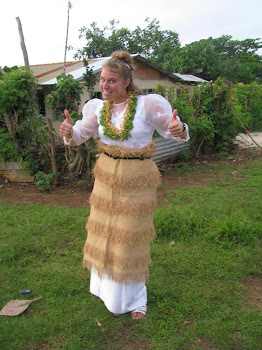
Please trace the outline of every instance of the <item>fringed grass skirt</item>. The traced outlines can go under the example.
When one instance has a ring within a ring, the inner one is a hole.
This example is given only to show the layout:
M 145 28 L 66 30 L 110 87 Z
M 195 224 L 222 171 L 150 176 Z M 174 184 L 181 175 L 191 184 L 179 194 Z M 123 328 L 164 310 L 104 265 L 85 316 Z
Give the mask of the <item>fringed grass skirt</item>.
M 100 277 L 104 275 L 116 282 L 120 282 L 125 284 L 139 282 L 148 280 L 149 274 L 148 266 L 151 262 L 150 251 L 150 242 L 155 238 L 155 231 L 153 225 L 153 215 L 157 207 L 156 196 L 156 188 L 160 181 L 160 175 L 157 167 L 151 159 L 140 160 L 136 159 L 115 159 L 102 153 L 99 157 L 94 170 L 95 180 L 93 191 L 90 198 L 91 210 L 86 227 L 88 233 L 84 248 L 84 254 L 83 265 L 89 269 L 94 268 Z M 124 157 L 135 157 L 143 153 L 146 158 L 152 154 L 152 144 L 143 149 L 135 150 L 127 150 L 113 146 L 102 146 L 102 150 L 109 154 Z

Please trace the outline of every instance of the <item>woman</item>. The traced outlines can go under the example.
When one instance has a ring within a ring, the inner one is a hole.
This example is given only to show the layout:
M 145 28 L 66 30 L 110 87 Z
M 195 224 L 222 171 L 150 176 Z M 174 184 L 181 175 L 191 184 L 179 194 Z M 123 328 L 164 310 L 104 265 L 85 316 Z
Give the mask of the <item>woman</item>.
M 152 136 L 155 129 L 164 137 L 181 142 L 189 139 L 187 124 L 182 123 L 176 115 L 176 110 L 172 113 L 171 104 L 161 96 L 154 94 L 144 96 L 133 84 L 132 73 L 133 68 L 131 56 L 128 52 L 117 51 L 103 66 L 100 79 L 100 87 L 104 101 L 97 99 L 90 100 L 83 108 L 83 118 L 74 125 L 67 111 L 65 111 L 66 118 L 61 127 L 60 132 L 67 145 L 78 145 L 86 141 L 94 134 L 98 132 L 100 137 L 99 148 L 101 153 L 94 169 L 95 182 L 92 194 L 90 198 L 91 209 L 90 214 L 86 227 L 88 233 L 84 248 L 84 255 L 83 264 L 91 271 L 90 286 L 90 292 L 103 300 L 108 310 L 116 315 L 131 312 L 133 319 L 140 319 L 146 314 L 147 294 L 145 283 L 148 279 L 148 266 L 151 260 L 150 255 L 150 243 L 156 235 L 153 225 L 153 215 L 156 208 L 156 188 L 160 181 L 160 174 L 155 164 L 150 158 L 153 153 L 153 147 Z

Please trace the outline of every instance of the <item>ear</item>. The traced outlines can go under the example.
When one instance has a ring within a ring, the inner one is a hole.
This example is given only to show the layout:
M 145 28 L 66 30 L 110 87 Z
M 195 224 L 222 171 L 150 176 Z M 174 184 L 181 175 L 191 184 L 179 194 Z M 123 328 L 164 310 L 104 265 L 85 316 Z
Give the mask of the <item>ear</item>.
M 129 85 L 131 81 L 132 80 L 128 79 L 125 81 L 125 87 L 126 89 Z

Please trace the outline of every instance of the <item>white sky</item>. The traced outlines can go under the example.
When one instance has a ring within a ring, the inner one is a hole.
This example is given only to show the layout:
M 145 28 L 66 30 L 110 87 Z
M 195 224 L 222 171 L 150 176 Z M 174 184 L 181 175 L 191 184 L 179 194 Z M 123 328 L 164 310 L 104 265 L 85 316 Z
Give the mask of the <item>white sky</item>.
M 168 29 L 177 32 L 182 46 L 211 36 L 215 38 L 225 35 L 232 35 L 233 39 L 242 40 L 249 38 L 262 38 L 262 0 L 256 0 L 131 0 L 127 1 L 113 0 L 88 1 L 84 0 L 71 0 L 70 21 L 68 45 L 72 45 L 75 49 L 84 47 L 84 41 L 78 40 L 79 30 L 82 26 L 88 27 L 92 22 L 96 22 L 100 28 L 108 24 L 111 19 L 119 20 L 119 27 L 125 27 L 133 29 L 138 25 L 142 28 L 146 27 L 145 18 L 158 19 L 162 30 Z M 68 0 L 0 0 L 1 7 L 0 34 L 0 66 L 24 65 L 16 17 L 20 18 L 22 25 L 30 65 L 57 62 L 63 62 L 66 33 Z M 73 60 L 74 51 L 68 51 L 66 60 Z

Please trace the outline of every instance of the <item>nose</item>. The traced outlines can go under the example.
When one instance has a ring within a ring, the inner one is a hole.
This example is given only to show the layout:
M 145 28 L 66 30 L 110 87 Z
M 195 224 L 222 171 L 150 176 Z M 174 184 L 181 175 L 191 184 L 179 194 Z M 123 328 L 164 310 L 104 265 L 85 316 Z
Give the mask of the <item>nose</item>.
M 109 84 L 107 81 L 104 81 L 103 84 L 102 84 L 104 89 L 108 88 Z

